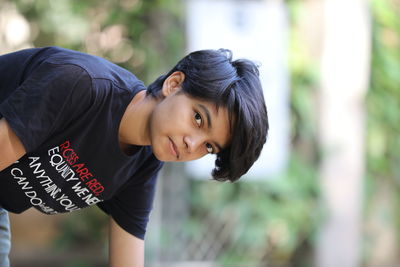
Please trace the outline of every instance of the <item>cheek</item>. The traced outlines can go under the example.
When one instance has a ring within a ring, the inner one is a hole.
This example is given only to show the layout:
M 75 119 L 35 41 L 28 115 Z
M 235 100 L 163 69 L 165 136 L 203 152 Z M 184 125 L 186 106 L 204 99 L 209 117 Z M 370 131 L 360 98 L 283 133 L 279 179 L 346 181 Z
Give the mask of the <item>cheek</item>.
M 158 147 L 160 146 L 159 144 L 161 141 L 160 134 L 161 136 L 163 131 L 162 127 L 162 123 L 159 123 L 162 119 L 156 111 L 154 111 L 150 117 L 149 126 L 150 145 L 151 145 L 155 155 L 157 156 Z
M 157 134 L 160 130 L 165 124 L 165 112 L 162 105 L 158 106 L 153 110 L 153 111 L 150 118 L 150 127 L 152 134 L 152 135 Z
M 164 124 L 169 120 L 173 113 L 175 108 L 170 102 L 165 100 L 165 102 L 161 102 L 153 111 L 154 121 L 156 124 Z
M 167 153 L 168 141 L 168 137 L 171 133 L 170 128 L 170 124 L 171 124 L 168 120 L 168 115 L 163 107 L 164 106 L 157 106 L 152 113 L 149 119 L 149 125 L 150 129 L 149 130 L 150 140 L 153 152 L 156 158 L 161 161 L 170 161 L 169 155 Z

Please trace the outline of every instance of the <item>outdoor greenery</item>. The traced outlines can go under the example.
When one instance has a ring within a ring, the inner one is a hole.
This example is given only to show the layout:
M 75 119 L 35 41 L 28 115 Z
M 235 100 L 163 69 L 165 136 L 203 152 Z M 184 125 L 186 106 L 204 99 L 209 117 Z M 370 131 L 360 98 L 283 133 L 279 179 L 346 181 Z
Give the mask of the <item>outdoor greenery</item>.
M 236 262 L 266 261 L 297 266 L 311 266 L 315 234 L 322 215 L 318 202 L 319 192 L 317 179 L 318 153 L 315 101 L 318 88 L 318 67 L 305 51 L 298 25 L 305 7 L 304 1 L 292 0 L 287 2 L 291 22 L 290 45 L 291 99 L 291 155 L 287 170 L 278 177 L 272 177 L 263 181 L 228 184 L 190 180 L 190 195 L 191 215 L 185 224 L 185 234 L 194 238 L 204 228 L 201 219 L 206 212 L 211 214 L 216 223 L 227 218 L 231 219 L 232 235 L 217 258 L 222 265 L 229 266 Z M 29 22 L 32 30 L 32 41 L 35 46 L 46 46 L 55 45 L 90 53 L 105 57 L 130 70 L 147 84 L 166 71 L 185 53 L 184 2 L 176 0 L 122 0 L 118 1 L 104 0 L 81 1 L 77 0 L 38 1 L 26 0 L 15 0 L 18 9 Z M 395 197 L 392 204 L 394 227 L 399 230 L 400 222 L 400 56 L 400 2 L 396 0 L 371 0 L 370 4 L 373 39 L 370 86 L 367 97 L 366 162 L 365 215 L 367 223 L 373 215 L 370 208 L 377 199 L 376 193 L 384 182 Z M 94 245 L 104 250 L 106 218 L 97 210 L 92 209 L 87 213 L 72 215 L 61 226 L 60 234 L 54 242 L 55 250 L 65 250 L 82 245 Z M 367 239 L 365 260 L 373 246 Z M 397 236 L 400 242 L 400 231 Z
M 375 0 L 371 2 L 372 12 L 374 18 L 372 26 L 373 34 L 373 48 L 371 70 L 371 79 L 370 88 L 367 99 L 368 119 L 368 147 L 367 151 L 368 169 L 368 173 L 374 181 L 370 182 L 380 182 L 382 179 L 390 181 L 394 190 L 398 191 L 400 184 L 400 155 L 398 151 L 400 150 L 400 141 L 399 137 L 400 129 L 400 77 L 399 73 L 400 69 L 400 21 L 399 19 L 400 5 L 398 1 L 379 1 Z
M 318 194 L 315 181 L 316 175 L 314 168 L 306 160 L 293 156 L 289 164 L 287 172 L 281 176 L 264 181 L 241 182 L 232 184 L 220 184 L 216 182 L 193 181 L 191 186 L 192 198 L 192 216 L 188 222 L 193 235 L 204 232 L 209 226 L 203 223 L 203 215 L 209 213 L 214 220 L 213 224 L 229 221 L 232 229 L 229 241 L 224 244 L 225 250 L 219 257 L 219 261 L 225 266 L 235 266 L 234 263 L 267 262 L 279 264 L 286 263 L 295 263 L 299 265 L 309 266 L 311 260 L 311 248 L 315 229 L 320 218 L 316 198 Z
M 370 258 L 369 253 L 377 249 L 377 236 L 384 235 L 386 230 L 397 234 L 394 250 L 398 249 L 400 241 L 400 234 L 399 230 L 400 222 L 400 141 L 399 137 L 400 129 L 400 50 L 400 2 L 393 0 L 382 1 L 378 0 L 371 0 L 372 29 L 373 35 L 370 86 L 366 100 L 367 114 L 366 166 L 367 184 L 365 192 L 366 204 L 366 222 L 378 221 L 381 229 L 375 232 L 366 231 L 365 257 L 366 263 Z M 388 201 L 383 207 L 382 201 Z

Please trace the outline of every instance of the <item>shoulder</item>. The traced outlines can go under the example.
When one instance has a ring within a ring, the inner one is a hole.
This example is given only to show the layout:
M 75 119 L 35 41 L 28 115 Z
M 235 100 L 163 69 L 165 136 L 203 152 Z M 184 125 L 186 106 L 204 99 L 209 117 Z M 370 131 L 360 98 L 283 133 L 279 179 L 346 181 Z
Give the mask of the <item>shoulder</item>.
M 129 71 L 103 58 L 97 56 L 58 47 L 49 47 L 46 52 L 52 55 L 47 58 L 46 62 L 57 65 L 69 65 L 78 67 L 85 71 L 90 78 L 94 81 L 100 80 L 104 80 L 111 83 L 115 86 L 124 89 L 133 89 L 137 87 L 144 87 L 143 82 L 139 80 L 136 76 Z
M 29 87 L 41 88 L 39 91 L 52 97 L 57 95 L 61 99 L 69 98 L 72 104 L 81 103 L 84 105 L 90 105 L 106 103 L 110 103 L 112 108 L 117 109 L 124 105 L 125 101 L 131 99 L 138 91 L 146 89 L 143 83 L 131 73 L 107 60 L 96 56 L 80 52 L 57 47 L 36 48 L 29 65 L 29 72 L 25 72 L 25 85 Z

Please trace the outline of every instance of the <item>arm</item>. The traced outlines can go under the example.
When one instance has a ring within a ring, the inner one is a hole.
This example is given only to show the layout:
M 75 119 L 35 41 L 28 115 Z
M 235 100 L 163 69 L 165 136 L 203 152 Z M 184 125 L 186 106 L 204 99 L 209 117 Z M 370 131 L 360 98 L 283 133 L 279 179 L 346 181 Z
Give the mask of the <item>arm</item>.
M 144 267 L 144 241 L 134 236 L 122 229 L 111 217 L 110 221 L 109 244 L 109 257 L 110 267 Z
M 24 155 L 26 154 L 25 149 L 20 140 L 15 134 L 6 121 L 3 117 L 0 121 L 0 172 L 6 168 L 16 161 Z

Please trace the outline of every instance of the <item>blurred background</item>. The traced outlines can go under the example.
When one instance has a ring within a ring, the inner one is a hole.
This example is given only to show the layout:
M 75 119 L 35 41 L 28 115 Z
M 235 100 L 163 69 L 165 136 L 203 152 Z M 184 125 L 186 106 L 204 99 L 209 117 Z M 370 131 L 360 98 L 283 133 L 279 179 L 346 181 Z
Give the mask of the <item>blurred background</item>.
M 0 54 L 31 47 L 60 46 L 104 57 L 126 68 L 148 84 L 167 71 L 189 51 L 205 48 L 230 48 L 235 58 L 246 57 L 259 63 L 270 120 L 271 132 L 260 161 L 240 182 L 232 184 L 210 181 L 210 158 L 189 164 L 167 164 L 160 175 L 155 205 L 146 239 L 146 266 L 247 266 L 306 266 L 336 267 L 371 266 L 384 267 L 400 266 L 400 123 L 400 0 L 248 0 L 93 0 L 89 1 L 67 0 L 0 0 Z M 11 258 L 12 266 L 107 266 L 107 217 L 96 207 L 66 215 L 46 216 L 30 210 L 20 215 L 11 214 L 13 241 Z

